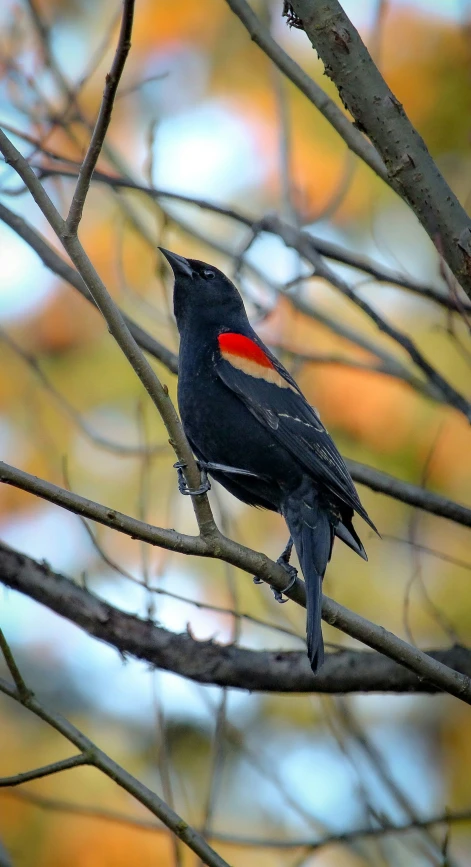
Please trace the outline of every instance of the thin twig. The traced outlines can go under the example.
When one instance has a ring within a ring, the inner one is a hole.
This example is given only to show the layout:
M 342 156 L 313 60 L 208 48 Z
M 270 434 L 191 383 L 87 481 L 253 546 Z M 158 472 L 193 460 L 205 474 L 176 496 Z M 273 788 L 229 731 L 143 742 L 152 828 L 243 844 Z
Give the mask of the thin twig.
M 54 385 L 41 367 L 36 357 L 25 350 L 0 325 L 0 340 L 4 341 L 8 346 L 33 372 L 60 408 L 71 420 L 86 438 L 99 447 L 123 457 L 131 457 L 142 456 L 143 450 L 139 445 L 129 446 L 110 440 L 95 431 L 84 419 L 80 413 Z M 167 444 L 148 446 L 147 453 L 154 455 L 165 450 Z
M 389 88 L 352 23 L 337 0 L 324 0 L 321 4 L 309 0 L 292 0 L 291 6 L 298 21 L 325 65 L 325 71 L 341 93 L 343 103 L 369 137 L 386 165 L 388 181 L 392 187 L 411 208 L 434 243 L 439 237 L 445 259 L 461 285 L 471 300 L 471 221 L 430 155 L 423 140 L 408 118 L 402 105 Z
M 12 652 L 1 628 L 0 629 L 0 647 L 6 663 L 14 682 L 20 698 L 23 702 L 27 701 L 31 694 L 30 690 L 28 689 L 16 663 Z
M 383 180 L 387 180 L 387 176 L 385 166 L 374 147 L 355 127 L 338 106 L 333 101 L 272 38 L 268 29 L 263 25 L 245 0 L 226 0 L 229 6 L 247 30 L 251 38 L 272 61 L 295 85 L 322 114 L 343 139 L 351 150 L 356 154 L 380 176 Z
M 64 221 L 58 212 L 31 168 L 1 129 L 0 132 L 0 148 L 7 162 L 13 166 L 22 179 L 71 258 L 105 319 L 110 331 L 158 410 L 170 436 L 170 441 L 179 460 L 183 462 L 185 476 L 190 488 L 195 489 L 200 486 L 200 474 L 167 389 L 160 382 L 152 368 L 140 350 L 117 306 L 114 302 L 85 252 L 77 236 L 69 233 Z M 191 499 L 201 533 L 217 536 L 217 531 L 212 516 L 207 496 L 203 494 Z
M 110 72 L 107 74 L 105 88 L 99 112 L 87 152 L 80 169 L 78 179 L 66 221 L 66 231 L 72 235 L 76 234 L 82 215 L 83 209 L 93 173 L 96 166 L 111 119 L 114 101 L 119 83 L 131 45 L 131 40 L 134 12 L 134 0 L 123 0 L 123 9 L 121 27 L 114 59 Z
M 286 245 L 295 249 L 314 266 L 316 276 L 324 279 L 362 310 L 379 329 L 404 349 L 411 359 L 425 375 L 430 384 L 442 394 L 444 400 L 463 414 L 471 423 L 471 403 L 462 396 L 440 373 L 425 357 L 411 338 L 389 322 L 366 301 L 357 292 L 347 281 L 337 275 L 313 246 L 310 236 L 304 232 L 300 233 L 278 220 L 278 233 Z M 271 226 L 274 218 L 269 218 Z
M 211 867 L 229 867 L 226 862 L 210 847 L 197 831 L 189 825 L 156 794 L 130 774 L 113 760 L 71 723 L 59 714 L 49 709 L 30 694 L 26 701 L 22 701 L 17 691 L 0 678 L 0 692 L 24 705 L 35 715 L 44 721 L 79 749 L 88 758 L 88 762 L 111 779 L 145 806 L 198 855 L 202 858 L 203 862 Z
M 0 778 L 0 788 L 5 788 L 12 787 L 61 772 L 65 770 L 71 769 L 79 766 L 92 764 L 86 752 L 69 758 L 52 763 L 48 765 L 8 777 Z
M 360 724 L 352 709 L 351 704 L 343 697 L 334 698 L 337 713 L 348 737 L 358 745 L 371 764 L 379 778 L 392 795 L 411 823 L 420 821 L 420 817 L 415 809 L 413 801 L 408 794 L 395 780 L 384 757 L 373 741 L 367 734 Z M 423 848 L 426 855 L 431 857 L 437 865 L 437 842 L 428 828 L 424 828 Z M 388 824 L 382 816 L 380 825 Z M 443 867 L 440 860 L 437 867 Z
M 471 808 L 457 811 L 447 811 L 425 819 L 395 824 L 387 823 L 378 828 L 369 826 L 338 834 L 333 833 L 319 840 L 308 838 L 282 839 L 246 837 L 224 833 L 212 832 L 210 836 L 212 840 L 246 848 L 264 848 L 278 850 L 287 850 L 299 848 L 319 849 L 345 842 L 350 842 L 356 839 L 378 837 L 396 834 L 405 834 L 416 829 L 427 828 L 437 825 L 471 822 Z M 165 829 L 153 821 L 133 817 L 126 813 L 106 809 L 100 806 L 89 806 L 39 795 L 25 790 L 6 791 L 1 794 L 30 804 L 38 809 L 55 811 L 92 819 L 128 826 L 137 830 L 162 833 Z
M 21 237 L 37 254 L 45 265 L 51 272 L 67 282 L 96 307 L 95 302 L 78 271 L 62 258 L 43 236 L 22 217 L 12 211 L 0 202 L 0 219 Z M 176 373 L 178 368 L 178 360 L 177 355 L 160 343 L 123 312 L 123 317 L 134 338 L 141 348 L 162 363 L 171 373 Z
M 166 597 L 202 610 L 210 611 L 230 617 L 239 622 L 244 620 L 257 626 L 277 632 L 296 639 L 304 643 L 305 639 L 301 634 L 280 624 L 272 623 L 245 612 L 222 606 L 215 605 L 205 601 L 196 600 L 168 590 L 158 586 L 147 586 L 145 589 L 150 593 Z M 79 516 L 93 547 L 103 562 L 115 572 L 139 587 L 144 588 L 142 581 L 110 557 L 85 519 Z
M 458 314 L 463 312 L 471 314 L 471 305 L 468 301 L 454 298 L 448 293 L 414 280 L 372 260 L 367 256 L 349 250 L 336 243 L 309 233 L 309 237 L 314 248 L 322 256 L 368 274 L 378 281 L 393 285 L 418 295 Z M 92 180 L 109 186 L 114 189 L 124 188 L 140 192 L 155 200 L 168 199 L 192 205 L 235 221 L 251 229 L 257 226 L 264 231 L 281 236 L 279 228 L 285 226 L 294 231 L 295 227 L 281 221 L 277 215 L 266 215 L 262 218 L 253 216 L 232 207 L 221 205 L 204 198 L 191 196 L 160 188 L 150 187 L 123 177 L 110 175 L 103 171 L 94 171 Z M 41 179 L 58 176 L 64 177 L 77 178 L 78 164 L 70 159 L 62 161 L 74 165 L 74 169 L 38 166 L 33 166 Z M 62 159 L 56 154 L 54 159 Z

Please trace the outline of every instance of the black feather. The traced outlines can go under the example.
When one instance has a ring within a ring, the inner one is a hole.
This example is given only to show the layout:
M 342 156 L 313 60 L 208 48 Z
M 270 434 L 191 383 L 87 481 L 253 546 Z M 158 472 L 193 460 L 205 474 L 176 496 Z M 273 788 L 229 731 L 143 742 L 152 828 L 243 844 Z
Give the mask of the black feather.
M 327 510 L 322 504 L 318 492 L 304 479 L 301 485 L 283 504 L 282 511 L 290 531 L 299 559 L 305 581 L 306 591 L 307 622 L 306 627 L 308 655 L 314 672 L 322 665 L 324 655 L 321 622 L 322 598 L 322 581 L 332 552 L 334 533 L 334 529 Z
M 315 480 L 325 486 L 330 492 L 355 511 L 376 531 L 375 527 L 361 503 L 346 465 L 330 436 L 317 415 L 297 389 L 283 388 L 277 385 L 249 375 L 223 359 L 215 359 L 217 372 L 225 384 L 238 394 L 252 414 L 264 425 L 268 425 L 273 432 L 273 437 L 289 451 Z M 278 361 L 276 370 L 291 384 L 292 378 Z

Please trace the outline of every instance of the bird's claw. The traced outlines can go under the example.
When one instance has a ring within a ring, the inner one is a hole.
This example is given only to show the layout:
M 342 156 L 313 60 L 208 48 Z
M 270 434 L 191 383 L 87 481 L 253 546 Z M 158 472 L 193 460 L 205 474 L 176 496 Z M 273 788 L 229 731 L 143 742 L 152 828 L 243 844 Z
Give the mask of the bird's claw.
M 283 591 L 278 590 L 275 586 L 269 585 L 273 593 L 275 599 L 278 603 L 283 604 L 287 602 L 289 598 L 284 598 L 283 594 L 287 593 L 294 585 L 297 579 L 297 572 L 296 568 L 285 562 L 281 562 L 281 557 L 276 562 L 283 566 L 283 567 L 290 577 L 290 581 Z M 265 582 L 261 579 L 254 575 L 253 580 L 254 584 L 261 584 Z
M 290 538 L 286 547 L 276 562 L 286 571 L 290 578 L 288 585 L 281 591 L 271 585 L 270 586 L 275 599 L 278 603 L 283 604 L 287 602 L 289 598 L 284 598 L 284 595 L 295 585 L 297 578 L 297 569 L 289 563 L 289 560 L 292 552 L 293 542 L 291 538 Z M 259 584 L 263 583 L 263 580 L 254 575 L 253 580 L 254 584 Z
M 287 562 L 283 552 L 276 562 L 281 565 L 290 577 L 288 585 L 287 585 L 282 592 L 270 585 L 275 599 L 278 603 L 283 604 L 290 600 L 282 595 L 290 591 L 296 582 L 298 573 L 296 568 Z
M 200 466 L 201 484 L 198 488 L 193 490 L 189 488 L 184 475 L 183 470 L 186 466 L 185 462 L 179 461 L 173 465 L 177 471 L 178 487 L 180 494 L 187 496 L 198 496 L 207 493 L 211 487 L 205 468 Z

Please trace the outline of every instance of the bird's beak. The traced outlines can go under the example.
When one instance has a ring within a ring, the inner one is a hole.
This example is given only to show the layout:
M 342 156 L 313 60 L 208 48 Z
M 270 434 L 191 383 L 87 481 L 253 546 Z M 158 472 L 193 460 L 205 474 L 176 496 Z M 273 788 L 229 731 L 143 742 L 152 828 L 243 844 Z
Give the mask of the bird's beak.
M 179 275 L 184 275 L 191 278 L 193 277 L 193 272 L 188 260 L 183 257 L 164 248 L 159 247 L 159 249 L 168 261 L 174 273 L 175 277 Z

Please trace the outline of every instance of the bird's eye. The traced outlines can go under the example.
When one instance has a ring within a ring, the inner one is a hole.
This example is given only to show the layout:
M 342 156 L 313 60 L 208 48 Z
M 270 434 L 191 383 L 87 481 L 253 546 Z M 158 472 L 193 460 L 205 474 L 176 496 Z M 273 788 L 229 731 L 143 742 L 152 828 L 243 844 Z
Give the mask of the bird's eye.
M 215 272 L 209 269 L 205 269 L 204 271 L 203 269 L 203 275 L 207 280 L 211 280 L 215 278 Z

